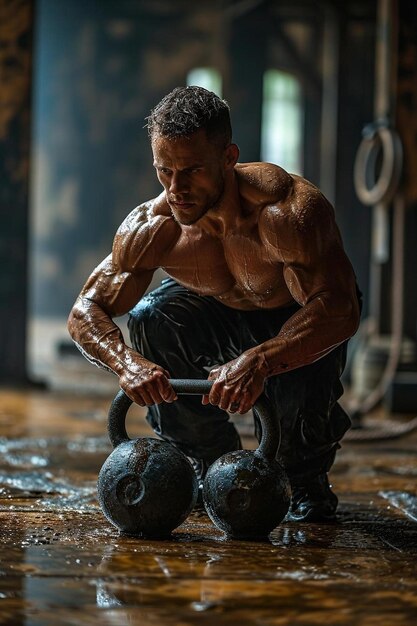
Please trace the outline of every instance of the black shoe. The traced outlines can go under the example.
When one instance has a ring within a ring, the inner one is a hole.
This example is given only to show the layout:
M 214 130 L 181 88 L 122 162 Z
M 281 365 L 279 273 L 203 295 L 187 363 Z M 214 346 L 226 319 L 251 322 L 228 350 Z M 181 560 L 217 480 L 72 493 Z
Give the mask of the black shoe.
M 338 497 L 331 491 L 327 475 L 328 474 L 324 473 L 315 477 L 303 486 L 296 486 L 292 488 L 292 495 L 291 504 L 289 512 L 289 519 L 297 521 L 313 522 L 334 521 L 338 502 Z

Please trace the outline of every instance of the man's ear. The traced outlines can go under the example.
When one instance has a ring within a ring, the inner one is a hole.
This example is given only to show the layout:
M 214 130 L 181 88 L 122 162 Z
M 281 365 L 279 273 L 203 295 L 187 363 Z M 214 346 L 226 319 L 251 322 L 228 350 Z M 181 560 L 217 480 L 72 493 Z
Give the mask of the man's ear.
M 226 147 L 225 152 L 225 163 L 226 167 L 232 169 L 236 164 L 238 160 L 239 156 L 239 148 L 237 144 L 231 143 Z

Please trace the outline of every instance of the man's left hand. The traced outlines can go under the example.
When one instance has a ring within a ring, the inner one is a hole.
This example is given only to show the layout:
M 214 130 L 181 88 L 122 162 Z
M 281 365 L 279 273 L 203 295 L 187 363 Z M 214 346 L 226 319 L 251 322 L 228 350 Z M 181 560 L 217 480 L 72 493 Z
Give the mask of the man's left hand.
M 263 391 L 266 377 L 266 365 L 263 356 L 253 350 L 249 350 L 240 356 L 232 361 L 211 370 L 208 378 L 214 382 L 209 395 L 203 396 L 202 403 L 206 405 L 210 403 L 223 409 L 231 413 L 238 413 L 243 414 L 249 411 L 253 406 L 260 395 Z

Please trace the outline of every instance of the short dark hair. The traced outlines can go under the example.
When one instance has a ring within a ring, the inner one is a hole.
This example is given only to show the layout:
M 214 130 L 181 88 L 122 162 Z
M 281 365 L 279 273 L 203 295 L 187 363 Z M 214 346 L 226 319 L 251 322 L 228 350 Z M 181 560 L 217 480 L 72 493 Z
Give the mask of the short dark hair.
M 232 132 L 229 106 L 226 101 L 220 98 L 214 93 L 201 87 L 193 86 L 178 87 L 164 97 L 152 110 L 147 120 L 148 134 L 152 138 L 155 134 L 170 138 L 189 136 L 201 129 L 205 130 L 208 139 L 221 143 L 225 146 L 231 142 Z

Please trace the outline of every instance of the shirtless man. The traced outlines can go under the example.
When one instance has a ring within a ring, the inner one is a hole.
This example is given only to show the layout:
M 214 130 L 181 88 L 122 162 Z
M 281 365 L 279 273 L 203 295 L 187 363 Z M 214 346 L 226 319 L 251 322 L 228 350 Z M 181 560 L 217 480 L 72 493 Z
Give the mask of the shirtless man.
M 290 478 L 293 493 L 291 511 L 294 519 L 314 521 L 334 518 L 338 500 L 326 479 L 340 441 L 351 422 L 337 402 L 343 391 L 340 379 L 345 363 L 346 341 L 355 333 L 359 322 L 359 305 L 354 272 L 345 253 L 332 208 L 317 188 L 306 180 L 268 163 L 238 164 L 239 150 L 232 137 L 228 105 L 214 94 L 199 87 L 176 88 L 154 108 L 147 122 L 157 177 L 163 188 L 162 194 L 134 209 L 117 230 L 111 254 L 97 267 L 87 281 L 70 314 L 68 331 L 90 361 L 115 373 L 124 392 L 139 405 L 148 407 L 148 420 L 157 434 L 183 451 L 191 459 L 201 479 L 210 464 L 223 454 L 241 447 L 239 436 L 227 413 L 246 413 L 264 390 L 272 403 L 283 432 L 279 458 Z M 214 381 L 210 394 L 204 397 L 182 396 L 178 401 L 168 378 L 208 378 Z M 131 349 L 112 319 L 128 312 Z M 169 276 L 154 292 L 144 295 L 157 268 L 163 268 Z

